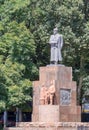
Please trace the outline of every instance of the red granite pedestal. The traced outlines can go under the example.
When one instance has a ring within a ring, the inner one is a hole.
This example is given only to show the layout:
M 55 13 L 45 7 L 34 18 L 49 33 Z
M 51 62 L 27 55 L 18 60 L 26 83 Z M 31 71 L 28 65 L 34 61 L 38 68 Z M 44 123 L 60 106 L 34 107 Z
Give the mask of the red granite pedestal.
M 51 65 L 44 67 L 40 67 L 39 76 L 39 81 L 34 81 L 33 84 L 33 110 L 32 121 L 36 122 L 39 121 L 39 114 L 40 96 L 40 91 L 42 84 L 46 84 L 44 85 L 48 87 L 50 86 L 50 83 L 53 79 L 55 82 L 55 86 L 56 90 L 54 100 L 54 105 L 50 107 L 52 108 L 56 105 L 60 106 L 59 107 L 59 115 L 58 113 L 59 122 L 80 122 L 81 120 L 81 110 L 80 106 L 77 106 L 76 91 L 76 82 L 74 81 L 72 81 L 72 68 L 70 67 L 66 67 L 63 65 Z M 44 107 L 48 107 L 46 106 L 44 105 Z M 45 118 L 44 116 L 44 120 L 45 122 Z M 48 116 L 48 111 L 47 114 Z M 49 110 L 50 112 L 50 109 Z M 50 121 L 51 123 L 51 120 Z

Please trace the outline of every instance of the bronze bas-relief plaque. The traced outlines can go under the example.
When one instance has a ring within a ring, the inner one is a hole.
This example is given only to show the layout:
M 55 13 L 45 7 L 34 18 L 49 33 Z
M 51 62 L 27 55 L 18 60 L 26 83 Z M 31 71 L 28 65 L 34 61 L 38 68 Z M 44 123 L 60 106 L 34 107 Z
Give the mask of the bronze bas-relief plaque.
M 60 89 L 60 105 L 70 105 L 71 101 L 71 90 L 69 89 Z

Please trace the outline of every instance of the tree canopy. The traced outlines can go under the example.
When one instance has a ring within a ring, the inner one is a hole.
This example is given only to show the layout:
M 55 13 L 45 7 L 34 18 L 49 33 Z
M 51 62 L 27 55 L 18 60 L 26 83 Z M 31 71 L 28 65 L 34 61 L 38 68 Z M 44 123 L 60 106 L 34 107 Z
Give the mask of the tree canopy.
M 0 87 L 1 91 L 0 100 L 0 109 L 8 108 L 12 106 L 20 106 L 25 103 L 31 100 L 31 85 L 32 87 L 31 81 L 38 79 L 38 71 L 39 67 L 45 65 L 49 64 L 50 47 L 48 43 L 50 34 L 52 34 L 53 27 L 57 26 L 59 30 L 59 33 L 62 33 L 64 38 L 63 57 L 63 64 L 73 67 L 73 78 L 77 81 L 78 85 L 78 93 L 80 99 L 80 92 L 82 85 L 83 78 L 87 75 L 89 75 L 89 47 L 89 1 L 85 0 L 48 0 L 24 0 L 26 1 L 20 0 L 0 0 L 0 73 Z

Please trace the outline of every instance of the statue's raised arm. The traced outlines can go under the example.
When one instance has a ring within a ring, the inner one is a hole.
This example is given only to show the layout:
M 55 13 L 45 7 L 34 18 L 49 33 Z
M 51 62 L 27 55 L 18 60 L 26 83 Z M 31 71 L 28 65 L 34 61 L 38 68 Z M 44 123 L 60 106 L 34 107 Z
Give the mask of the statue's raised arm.
M 57 61 L 62 61 L 61 50 L 63 46 L 63 36 L 60 34 L 58 34 L 58 29 L 56 28 L 54 28 L 53 33 L 54 34 L 50 36 L 49 43 L 51 46 L 51 53 L 50 60 L 51 64 L 56 64 L 59 62 Z

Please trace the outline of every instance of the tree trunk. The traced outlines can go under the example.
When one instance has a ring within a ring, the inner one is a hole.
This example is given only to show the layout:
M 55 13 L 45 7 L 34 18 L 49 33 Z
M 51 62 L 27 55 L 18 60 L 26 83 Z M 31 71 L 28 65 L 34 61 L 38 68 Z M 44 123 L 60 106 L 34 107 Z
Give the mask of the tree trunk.
M 84 60 L 83 56 L 81 56 L 80 63 L 80 72 L 79 83 L 77 91 L 78 101 L 78 105 L 80 105 L 81 93 L 81 89 L 84 75 L 83 73 L 84 69 Z
M 22 111 L 20 110 L 21 109 L 17 107 L 16 110 L 16 122 L 21 122 L 22 120 Z
M 7 110 L 5 110 L 4 113 L 4 128 L 6 128 L 7 124 Z
M 19 122 L 19 108 L 17 106 L 16 111 L 16 122 Z
M 19 122 L 23 121 L 22 120 L 22 112 L 20 108 L 19 110 Z
M 78 94 L 78 105 L 80 105 L 81 92 L 82 83 L 83 79 L 83 76 L 80 76 L 79 81 L 78 90 L 77 94 L 78 92 L 77 96 Z

